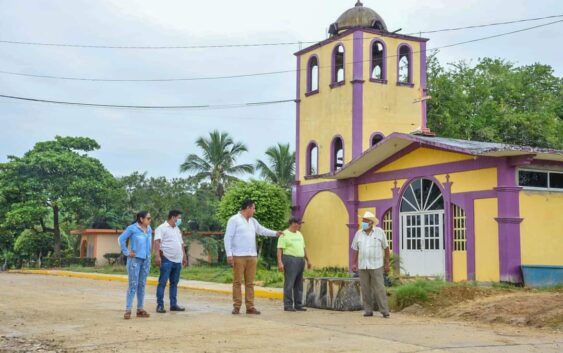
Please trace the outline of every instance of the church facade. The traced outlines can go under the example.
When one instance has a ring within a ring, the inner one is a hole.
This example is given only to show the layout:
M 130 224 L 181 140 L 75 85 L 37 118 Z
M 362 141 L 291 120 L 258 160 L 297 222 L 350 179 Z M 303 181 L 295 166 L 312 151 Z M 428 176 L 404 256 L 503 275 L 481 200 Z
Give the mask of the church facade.
M 383 18 L 359 2 L 342 14 L 330 28 L 330 38 L 297 52 L 296 159 L 296 181 L 293 191 L 293 214 L 304 219 L 303 231 L 309 253 L 317 267 L 351 267 L 350 243 L 358 227 L 360 214 L 368 210 L 376 214 L 389 240 L 393 254 L 400 258 L 402 272 L 409 275 L 438 276 L 451 281 L 475 280 L 521 282 L 521 264 L 563 265 L 563 151 L 435 137 L 426 127 L 426 39 L 389 32 Z

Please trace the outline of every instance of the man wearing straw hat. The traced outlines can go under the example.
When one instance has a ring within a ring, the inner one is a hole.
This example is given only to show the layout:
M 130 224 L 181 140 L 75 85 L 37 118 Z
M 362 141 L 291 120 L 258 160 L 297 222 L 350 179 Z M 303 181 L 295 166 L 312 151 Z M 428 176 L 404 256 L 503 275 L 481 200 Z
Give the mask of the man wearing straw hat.
M 390 269 L 389 261 L 390 257 L 389 247 L 383 229 L 375 226 L 380 223 L 373 213 L 365 212 L 362 218 L 361 229 L 356 233 L 351 246 L 353 251 L 352 266 L 352 271 L 355 272 L 359 270 L 360 283 L 364 309 L 364 317 L 373 317 L 374 299 L 375 299 L 378 309 L 384 318 L 389 318 L 389 312 L 386 293 L 384 285 L 384 273 L 388 273 Z

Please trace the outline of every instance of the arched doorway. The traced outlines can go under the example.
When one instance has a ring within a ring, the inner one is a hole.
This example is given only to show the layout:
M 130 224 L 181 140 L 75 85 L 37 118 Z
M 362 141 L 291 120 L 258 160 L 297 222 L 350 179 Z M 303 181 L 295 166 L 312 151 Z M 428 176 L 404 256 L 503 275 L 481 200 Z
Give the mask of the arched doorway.
M 400 248 L 400 256 L 402 260 L 402 266 L 407 274 L 422 276 L 445 276 L 445 253 L 444 230 L 444 199 L 439 187 L 433 180 L 421 178 L 413 181 L 405 188 L 401 199 L 400 210 L 401 227 Z
M 334 192 L 324 191 L 315 195 L 308 204 L 305 210 L 303 217 L 304 224 L 302 226 L 301 231 L 304 237 L 308 254 L 315 268 L 336 267 L 348 269 L 349 263 L 349 233 L 347 224 L 349 223 L 348 212 L 343 202 Z

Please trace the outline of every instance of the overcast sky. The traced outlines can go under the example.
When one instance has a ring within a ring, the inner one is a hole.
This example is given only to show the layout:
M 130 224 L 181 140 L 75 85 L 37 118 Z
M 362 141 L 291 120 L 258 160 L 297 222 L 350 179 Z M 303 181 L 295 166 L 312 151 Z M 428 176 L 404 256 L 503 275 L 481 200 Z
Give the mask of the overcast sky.
M 329 25 L 345 10 L 354 5 L 355 0 L 295 0 L 273 1 L 243 0 L 161 0 L 157 1 L 125 0 L 0 0 L 0 40 L 120 46 L 149 45 L 201 45 L 309 41 L 324 40 Z M 6 161 L 6 155 L 21 155 L 39 141 L 52 139 L 56 135 L 93 137 L 103 148 L 93 154 L 117 177 L 137 171 L 146 171 L 153 176 L 180 177 L 179 167 L 187 154 L 197 152 L 194 141 L 214 129 L 229 132 L 235 140 L 245 143 L 249 149 L 239 162 L 253 162 L 262 156 L 267 147 L 278 142 L 294 144 L 295 114 L 293 103 L 246 108 L 190 111 L 148 111 L 74 107 L 15 101 L 0 98 L 0 162 Z M 146 50 L 89 49 L 28 46 L 0 43 L 0 70 L 32 74 L 121 79 L 177 78 L 241 74 L 295 69 L 296 45 L 247 48 Z M 295 97 L 295 72 L 277 75 L 223 80 L 180 82 L 141 82 L 133 83 L 64 81 L 0 74 L 0 94 L 54 100 L 126 105 L 189 105 L 224 104 L 291 99 Z M 466 0 L 462 1 L 430 0 L 365 0 L 364 5 L 373 8 L 384 18 L 390 30 L 402 28 L 404 33 L 563 14 L 563 0 Z M 461 60 L 474 60 L 480 57 L 500 57 L 522 65 L 538 62 L 551 65 L 559 76 L 563 75 L 563 22 L 554 25 L 514 35 L 442 50 L 439 57 L 443 63 Z M 546 20 L 489 28 L 430 34 L 429 48 L 524 28 L 554 20 Z

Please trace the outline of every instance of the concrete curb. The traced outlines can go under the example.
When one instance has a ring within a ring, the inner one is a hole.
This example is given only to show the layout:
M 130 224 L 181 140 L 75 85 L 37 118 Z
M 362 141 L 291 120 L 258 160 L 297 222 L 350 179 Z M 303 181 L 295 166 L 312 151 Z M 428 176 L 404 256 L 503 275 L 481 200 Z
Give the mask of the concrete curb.
M 9 270 L 8 273 L 15 273 L 41 275 L 57 276 L 66 277 L 88 279 L 110 281 L 127 282 L 128 280 L 127 275 L 117 275 L 82 272 L 78 272 L 59 270 L 24 269 L 20 270 Z M 203 282 L 197 285 L 182 283 L 182 279 L 178 285 L 178 288 L 216 293 L 232 295 L 232 290 L 220 288 L 212 288 L 219 285 L 215 283 Z M 255 287 L 255 297 L 261 298 L 283 300 L 283 292 L 279 289 L 272 289 L 260 287 Z M 156 286 L 159 280 L 155 277 L 149 277 L 147 280 L 147 284 Z

